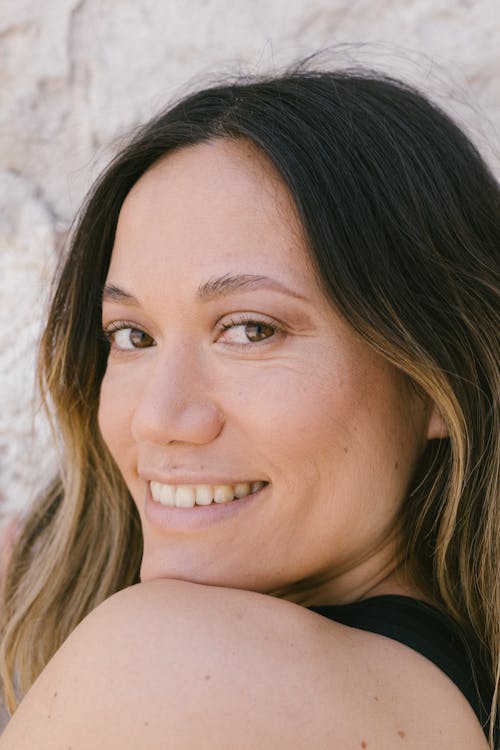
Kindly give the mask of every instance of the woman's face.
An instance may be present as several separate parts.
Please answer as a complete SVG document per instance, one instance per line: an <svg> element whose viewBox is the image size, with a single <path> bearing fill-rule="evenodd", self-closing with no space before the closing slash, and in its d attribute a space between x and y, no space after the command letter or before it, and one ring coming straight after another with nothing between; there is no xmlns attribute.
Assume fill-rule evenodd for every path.
<svg viewBox="0 0 500 750"><path fill-rule="evenodd" d="M428 436L429 408L395 369L373 352L331 308L315 281L288 192L257 148L243 141L218 140L178 150L150 169L136 184L122 206L104 297L103 324L112 345L101 390L99 422L103 437L121 471L139 511L144 535L143 580L166 577L279 594L306 603L348 600L362 595L394 568L394 543L390 531Z"/></svg>

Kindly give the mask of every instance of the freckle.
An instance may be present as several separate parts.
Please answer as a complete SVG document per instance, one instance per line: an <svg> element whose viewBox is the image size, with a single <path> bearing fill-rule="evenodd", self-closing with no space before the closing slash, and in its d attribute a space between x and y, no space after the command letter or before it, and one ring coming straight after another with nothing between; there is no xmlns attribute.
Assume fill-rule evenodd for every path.
<svg viewBox="0 0 500 750"><path fill-rule="evenodd" d="M378 702L379 700L378 696L374 696L374 700Z"/></svg>
<svg viewBox="0 0 500 750"><path fill-rule="evenodd" d="M344 447L343 449L344 453L346 453L347 455L348 451L348 447Z"/></svg>
<svg viewBox="0 0 500 750"><path fill-rule="evenodd" d="M58 694L57 691L53 694L53 698L56 698Z"/></svg>
<svg viewBox="0 0 500 750"><path fill-rule="evenodd" d="M399 468L399 461L396 461L394 466L395 470L398 470Z"/></svg>
<svg viewBox="0 0 500 750"><path fill-rule="evenodd" d="M149 722L148 721L144 721L144 726L147 726L145 727L149 726Z"/></svg>
<svg viewBox="0 0 500 750"><path fill-rule="evenodd" d="M406 735L404 731L400 730L396 733L402 738L404 738Z"/></svg>
<svg viewBox="0 0 500 750"><path fill-rule="evenodd" d="M208 681L208 680L212 679L211 678L210 674L206 674L204 677L204 679Z"/></svg>
<svg viewBox="0 0 500 750"><path fill-rule="evenodd" d="M49 719L51 719L51 715L49 714L47 715L47 719L51 720Z"/></svg>
<svg viewBox="0 0 500 750"><path fill-rule="evenodd" d="M367 748L367 743L363 740L361 743L361 748Z"/></svg>

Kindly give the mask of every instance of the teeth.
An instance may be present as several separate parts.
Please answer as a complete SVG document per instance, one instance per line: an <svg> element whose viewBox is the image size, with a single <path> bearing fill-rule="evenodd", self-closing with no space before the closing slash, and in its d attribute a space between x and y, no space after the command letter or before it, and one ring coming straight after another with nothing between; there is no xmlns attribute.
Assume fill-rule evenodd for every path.
<svg viewBox="0 0 500 750"><path fill-rule="evenodd" d="M195 503L195 488L188 486L178 486L175 491L175 503L176 507L194 507Z"/></svg>
<svg viewBox="0 0 500 750"><path fill-rule="evenodd" d="M196 487L196 499L195 501L197 505L207 505L211 504L213 495L212 487L209 485L200 485Z"/></svg>
<svg viewBox="0 0 500 750"><path fill-rule="evenodd" d="M234 497L238 498L242 498L251 493L251 488L249 483L241 483L234 485Z"/></svg>
<svg viewBox="0 0 500 750"><path fill-rule="evenodd" d="M209 505L213 502L220 504L243 498L261 489L267 483L263 481L238 483L234 485L218 485L214 486L208 485L169 485L151 481L150 486L153 499L163 505L184 508L191 508L197 505Z"/></svg>
<svg viewBox="0 0 500 750"><path fill-rule="evenodd" d="M215 503L223 503L231 501L234 499L234 488L230 485L224 485L220 486L214 486L214 494L213 498Z"/></svg>
<svg viewBox="0 0 500 750"><path fill-rule="evenodd" d="M165 505L175 506L175 488L169 485L164 485L158 484L159 492L158 500Z"/></svg>
<svg viewBox="0 0 500 750"><path fill-rule="evenodd" d="M256 492L265 486L266 483L262 481L258 481L251 484L251 491L252 493Z"/></svg>

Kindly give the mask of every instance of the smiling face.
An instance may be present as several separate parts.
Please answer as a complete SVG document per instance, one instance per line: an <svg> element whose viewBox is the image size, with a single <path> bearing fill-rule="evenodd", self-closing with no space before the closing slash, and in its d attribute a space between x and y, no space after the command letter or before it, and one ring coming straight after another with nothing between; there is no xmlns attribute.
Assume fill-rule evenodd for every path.
<svg viewBox="0 0 500 750"><path fill-rule="evenodd" d="M358 599L389 574L396 563L391 529L428 436L430 409L394 368L371 350L330 306L318 286L308 259L289 194L265 158L245 141L219 140L182 149L154 165L136 184L122 206L104 297L103 325L112 345L101 390L99 423L104 438L121 471L140 514L144 539L141 580L168 577L279 594L308 604Z"/></svg>

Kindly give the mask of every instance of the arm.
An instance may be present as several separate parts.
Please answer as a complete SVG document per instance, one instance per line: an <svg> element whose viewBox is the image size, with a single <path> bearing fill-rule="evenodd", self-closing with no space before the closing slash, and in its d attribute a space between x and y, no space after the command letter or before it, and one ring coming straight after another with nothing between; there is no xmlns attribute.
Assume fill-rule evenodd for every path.
<svg viewBox="0 0 500 750"><path fill-rule="evenodd" d="M0 740L0 750L32 750L35 737L37 750L163 750L167 747L177 750L271 750L292 747L296 750L371 746L402 750L400 732L404 730L404 750L453 747L457 750L484 750L484 738L461 725L461 714L455 710L450 728L446 701L438 713L434 702L443 694L438 672L437 693L430 681L414 705L411 682L406 691L393 681L401 677L400 652L407 655L408 649L385 639L331 623L291 603L258 594L173 581L158 581L129 588L105 602L77 628L32 688ZM375 642L380 652L379 663L365 663ZM416 655L415 677L418 681L422 658ZM424 681L429 667L424 663Z"/></svg>

